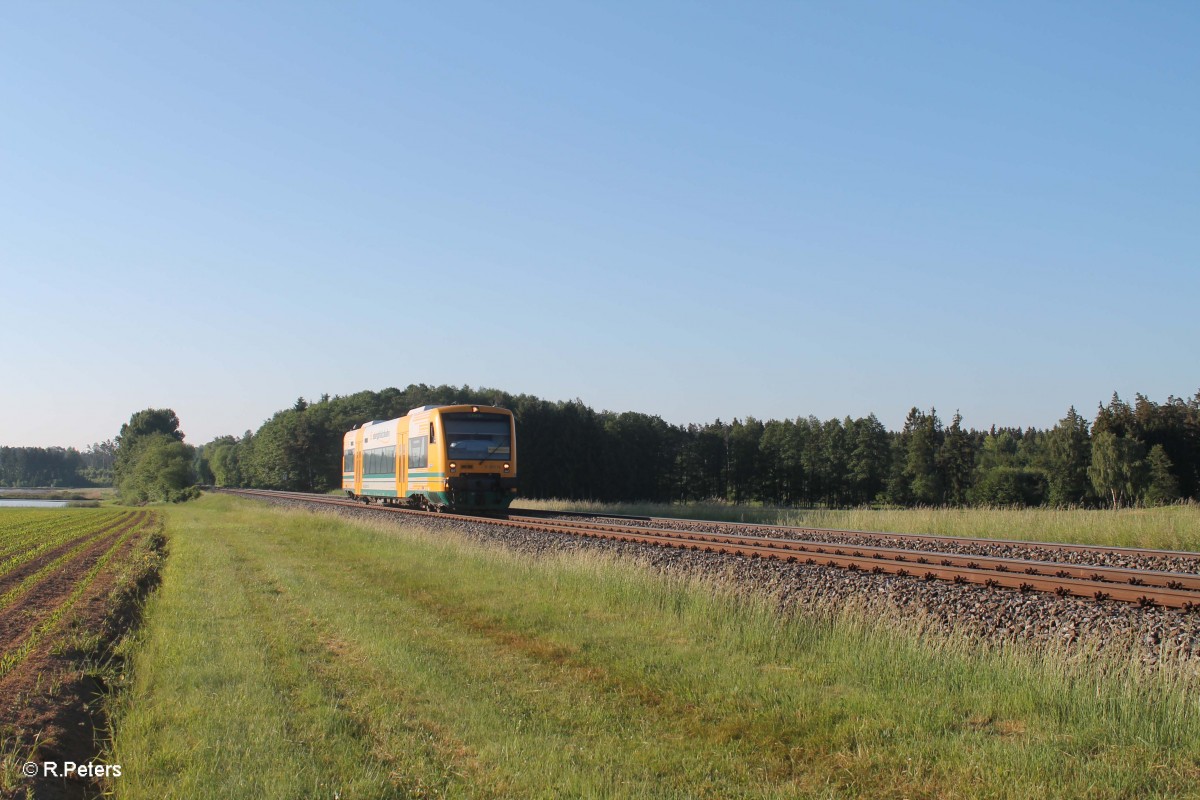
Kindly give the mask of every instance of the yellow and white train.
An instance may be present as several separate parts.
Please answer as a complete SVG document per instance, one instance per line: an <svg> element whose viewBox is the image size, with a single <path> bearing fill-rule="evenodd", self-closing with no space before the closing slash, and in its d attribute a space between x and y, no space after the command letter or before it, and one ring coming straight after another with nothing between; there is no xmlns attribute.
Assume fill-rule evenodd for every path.
<svg viewBox="0 0 1200 800"><path fill-rule="evenodd" d="M344 434L343 489L352 497L384 503L439 509L506 509L518 491L515 426L511 410L479 405L428 406L417 407L398 419L370 422Z"/></svg>

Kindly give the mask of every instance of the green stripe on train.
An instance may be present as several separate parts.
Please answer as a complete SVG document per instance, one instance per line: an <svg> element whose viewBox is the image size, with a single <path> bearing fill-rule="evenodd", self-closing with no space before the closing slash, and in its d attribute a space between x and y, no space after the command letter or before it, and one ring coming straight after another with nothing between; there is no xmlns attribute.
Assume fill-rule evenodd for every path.
<svg viewBox="0 0 1200 800"><path fill-rule="evenodd" d="M408 472L408 479L419 479L440 478L445 477L445 473L441 472ZM393 479L396 477L395 473L368 473L363 476L364 479ZM354 473L344 473L344 475L351 475Z"/></svg>

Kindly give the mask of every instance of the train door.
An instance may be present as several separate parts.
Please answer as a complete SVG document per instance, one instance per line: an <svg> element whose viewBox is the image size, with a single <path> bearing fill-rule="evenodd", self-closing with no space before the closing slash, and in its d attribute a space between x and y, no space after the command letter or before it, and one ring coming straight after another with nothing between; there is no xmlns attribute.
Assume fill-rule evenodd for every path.
<svg viewBox="0 0 1200 800"><path fill-rule="evenodd" d="M396 435L397 453L397 496L402 502L407 498L408 490L408 422L406 418L400 418L397 423Z"/></svg>
<svg viewBox="0 0 1200 800"><path fill-rule="evenodd" d="M397 430L395 461L393 466L395 470L395 483L396 497L402 500L405 496L404 491L405 477L404 468L403 439Z"/></svg>
<svg viewBox="0 0 1200 800"><path fill-rule="evenodd" d="M356 432L355 443L354 466L354 493L358 496L362 496L363 486L363 432L361 426Z"/></svg>
<svg viewBox="0 0 1200 800"><path fill-rule="evenodd" d="M441 437L439 432L441 416L439 415L429 419L426 428L429 443L427 459L429 473L437 483L429 487L444 492L444 485L440 485L447 473L444 447L439 444Z"/></svg>
<svg viewBox="0 0 1200 800"><path fill-rule="evenodd" d="M406 491L411 495L416 495L419 502L429 491L428 455L428 438L427 434L429 419L428 414L407 417L405 453L406 474L408 481Z"/></svg>

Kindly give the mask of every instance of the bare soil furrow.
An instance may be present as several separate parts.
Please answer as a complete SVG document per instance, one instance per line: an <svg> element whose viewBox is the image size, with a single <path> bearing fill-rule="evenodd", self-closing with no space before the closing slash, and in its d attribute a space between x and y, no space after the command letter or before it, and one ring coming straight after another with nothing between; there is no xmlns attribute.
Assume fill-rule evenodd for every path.
<svg viewBox="0 0 1200 800"><path fill-rule="evenodd" d="M101 696L107 691L103 677L80 667L99 655L117 639L136 622L138 601L156 582L157 570L130 573L129 560L152 532L155 516L147 511L125 517L125 523L93 547L108 546L97 555L92 548L70 563L75 581L90 580L67 613L39 638L9 673L0 678L0 735L30 750L29 757L42 761L88 763L98 755L99 733L107 728ZM92 779L61 779L39 778L25 785L35 798L97 798L112 788ZM60 603L72 600L70 587L66 596L59 598ZM88 652L77 649L84 642ZM54 603L46 606L53 614Z"/></svg>
<svg viewBox="0 0 1200 800"><path fill-rule="evenodd" d="M13 650L40 621L54 612L61 602L73 592L82 577L111 546L114 540L131 529L140 526L146 519L146 512L138 512L104 531L90 544L74 557L37 583L17 602L0 610L0 654Z"/></svg>
<svg viewBox="0 0 1200 800"><path fill-rule="evenodd" d="M80 530L78 534L58 545L49 549L12 570L0 576L0 598L31 575L35 574L47 564L52 562L85 539L122 526L136 515L125 515L108 523L98 530L94 529L88 529Z"/></svg>

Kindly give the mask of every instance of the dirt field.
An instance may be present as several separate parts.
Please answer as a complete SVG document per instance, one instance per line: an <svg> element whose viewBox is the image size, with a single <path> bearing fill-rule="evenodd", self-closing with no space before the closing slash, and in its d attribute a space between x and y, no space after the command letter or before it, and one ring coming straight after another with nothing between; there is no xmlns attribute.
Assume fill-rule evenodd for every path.
<svg viewBox="0 0 1200 800"><path fill-rule="evenodd" d="M25 762L87 763L96 755L105 727L97 701L106 688L104 662L111 669L111 648L130 623L135 599L156 574L161 539L159 518L154 512L138 510L0 510L0 761L0 797L86 797L98 794L103 787L94 780L25 777L20 771Z"/></svg>

